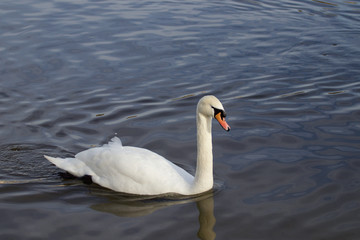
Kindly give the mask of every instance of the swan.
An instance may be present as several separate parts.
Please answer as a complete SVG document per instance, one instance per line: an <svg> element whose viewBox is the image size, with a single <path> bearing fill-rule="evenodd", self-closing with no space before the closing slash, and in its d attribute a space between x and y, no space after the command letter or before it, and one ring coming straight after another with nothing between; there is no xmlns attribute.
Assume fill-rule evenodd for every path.
<svg viewBox="0 0 360 240"><path fill-rule="evenodd" d="M88 149L76 154L74 158L57 158L44 155L45 158L58 167L77 177L82 177L87 175L91 176L92 181L104 187L119 192L137 195L196 195L213 189L213 164L211 128L212 118L215 118L220 124L224 130L229 131L230 127L225 120L226 114L222 104L215 96L208 95L201 98L198 103L196 113L197 135L197 164L195 176L193 176L183 169L169 161L163 157L149 150L143 148L128 146L123 146L119 138L113 137L109 143L102 146Z"/></svg>

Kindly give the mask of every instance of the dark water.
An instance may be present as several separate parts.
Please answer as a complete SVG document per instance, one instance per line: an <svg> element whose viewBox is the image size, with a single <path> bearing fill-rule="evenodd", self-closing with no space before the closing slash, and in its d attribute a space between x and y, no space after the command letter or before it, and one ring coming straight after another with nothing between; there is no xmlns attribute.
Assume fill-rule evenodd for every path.
<svg viewBox="0 0 360 240"><path fill-rule="evenodd" d="M90 1L5 1L0 2L0 220L0 239L215 239L360 239L360 1L255 1L249 0L227 1ZM57 174L61 172L44 159L41 155L70 156L87 148L103 144L117 134L125 144L148 148L193 172L196 158L195 107L198 99L205 94L215 94L225 106L232 131L224 133L217 124L213 126L215 191L198 198L177 200L133 198L73 179L63 179Z"/></svg>

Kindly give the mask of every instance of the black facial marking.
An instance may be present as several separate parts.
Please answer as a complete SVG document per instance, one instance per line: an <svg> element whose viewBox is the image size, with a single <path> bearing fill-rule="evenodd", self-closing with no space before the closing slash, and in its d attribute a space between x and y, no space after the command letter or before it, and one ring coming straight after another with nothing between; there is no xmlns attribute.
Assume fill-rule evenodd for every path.
<svg viewBox="0 0 360 240"><path fill-rule="evenodd" d="M218 109L214 107L212 107L214 110L214 119L215 117L218 113L222 114L220 115L222 120L226 117L226 112L224 110Z"/></svg>

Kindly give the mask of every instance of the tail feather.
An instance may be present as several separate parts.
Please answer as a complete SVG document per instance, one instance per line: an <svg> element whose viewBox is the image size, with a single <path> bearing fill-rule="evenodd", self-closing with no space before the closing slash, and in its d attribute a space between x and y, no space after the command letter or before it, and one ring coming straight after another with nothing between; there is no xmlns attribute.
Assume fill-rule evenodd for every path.
<svg viewBox="0 0 360 240"><path fill-rule="evenodd" d="M57 158L44 155L44 157L59 168L60 168L64 170L77 177L81 177L85 175L91 175L91 173L87 170L89 170L87 166L82 162L75 158Z"/></svg>
<svg viewBox="0 0 360 240"><path fill-rule="evenodd" d="M50 156L44 155L45 158L55 165L58 166L58 164L60 164L63 159L59 158L52 157Z"/></svg>

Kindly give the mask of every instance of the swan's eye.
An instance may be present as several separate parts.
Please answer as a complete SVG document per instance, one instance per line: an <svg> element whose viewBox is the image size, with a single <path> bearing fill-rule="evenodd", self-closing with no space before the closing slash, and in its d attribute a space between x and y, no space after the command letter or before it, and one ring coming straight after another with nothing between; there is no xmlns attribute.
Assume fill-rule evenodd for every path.
<svg viewBox="0 0 360 240"><path fill-rule="evenodd" d="M214 107L212 107L214 110L214 119L215 117L215 116L219 114L219 112L222 120L226 117L226 114L224 110L218 109Z"/></svg>

